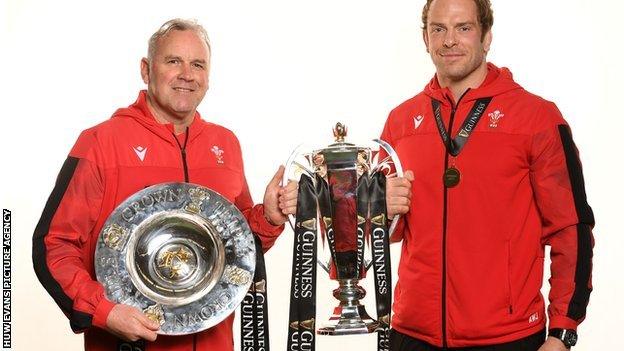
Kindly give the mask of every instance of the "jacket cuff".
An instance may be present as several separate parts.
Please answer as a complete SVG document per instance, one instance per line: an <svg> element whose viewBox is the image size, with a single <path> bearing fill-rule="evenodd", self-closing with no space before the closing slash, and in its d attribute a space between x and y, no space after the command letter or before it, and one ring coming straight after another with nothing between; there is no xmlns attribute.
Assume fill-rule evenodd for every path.
<svg viewBox="0 0 624 351"><path fill-rule="evenodd" d="M269 237L273 238L279 236L283 232L284 228L284 224L277 226L270 223L264 215L264 206L261 204L259 204L254 206L251 212L249 220L249 224L252 231L253 232L263 237Z"/></svg>
<svg viewBox="0 0 624 351"><path fill-rule="evenodd" d="M109 314L112 309L116 304L108 300L104 297L102 297L94 312L92 321L92 325L98 327L102 329L106 329L107 325L106 321Z"/></svg>
<svg viewBox="0 0 624 351"><path fill-rule="evenodd" d="M577 321L567 317L563 316L551 316L549 322L549 329L559 328L562 329L569 329L576 330L579 324Z"/></svg>

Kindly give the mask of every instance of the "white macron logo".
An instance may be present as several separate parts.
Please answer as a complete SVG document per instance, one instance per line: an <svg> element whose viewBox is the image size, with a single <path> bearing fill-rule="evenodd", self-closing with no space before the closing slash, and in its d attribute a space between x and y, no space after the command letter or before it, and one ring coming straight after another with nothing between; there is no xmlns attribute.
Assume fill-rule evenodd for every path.
<svg viewBox="0 0 624 351"><path fill-rule="evenodd" d="M141 146L137 146L133 148L136 154L141 161L143 161L145 157L147 149Z"/></svg>
<svg viewBox="0 0 624 351"><path fill-rule="evenodd" d="M419 127L422 122L424 118L422 115L418 115L417 117L414 117L414 127L415 129L419 128Z"/></svg>
<svg viewBox="0 0 624 351"><path fill-rule="evenodd" d="M211 149L211 150L215 155L217 159L217 163L219 164L223 164L224 163L223 158L224 151L217 146L215 144Z"/></svg>

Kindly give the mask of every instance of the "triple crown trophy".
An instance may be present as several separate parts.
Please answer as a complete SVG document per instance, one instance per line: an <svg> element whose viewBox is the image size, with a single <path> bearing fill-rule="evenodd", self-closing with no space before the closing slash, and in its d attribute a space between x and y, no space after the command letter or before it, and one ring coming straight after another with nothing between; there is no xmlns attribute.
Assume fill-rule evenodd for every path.
<svg viewBox="0 0 624 351"><path fill-rule="evenodd" d="M388 350L391 301L391 276L389 246L389 239L398 219L397 215L388 226L385 197L385 182L388 177L402 176L402 169L396 154L390 145L381 140L373 140L370 145L357 145L345 142L347 128L339 122L334 129L335 143L319 149L303 150L302 145L294 151L287 162L284 183L293 180L300 181L296 217L290 220L295 234L294 239L288 342L288 350L315 350L315 334L332 335L364 334L378 332L378 350ZM316 330L315 326L316 262L340 285L332 293L340 301L328 323ZM360 302L367 292L358 284L372 265L377 303L377 320L371 318ZM317 245L319 237L329 250L330 262L323 262L317 258ZM370 248L370 260L365 257L366 242Z"/></svg>

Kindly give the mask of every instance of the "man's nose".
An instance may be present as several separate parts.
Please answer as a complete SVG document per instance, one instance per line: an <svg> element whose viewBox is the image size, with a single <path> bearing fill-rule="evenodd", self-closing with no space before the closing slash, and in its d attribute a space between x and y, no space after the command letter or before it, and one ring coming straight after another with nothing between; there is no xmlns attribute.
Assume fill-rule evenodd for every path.
<svg viewBox="0 0 624 351"><path fill-rule="evenodd" d="M182 64L180 70L178 77L186 81L191 81L193 80L192 69L190 65L191 64Z"/></svg>
<svg viewBox="0 0 624 351"><path fill-rule="evenodd" d="M456 33L452 30L448 30L450 31L447 31L445 36L444 39L444 46L449 48L454 46L457 44Z"/></svg>

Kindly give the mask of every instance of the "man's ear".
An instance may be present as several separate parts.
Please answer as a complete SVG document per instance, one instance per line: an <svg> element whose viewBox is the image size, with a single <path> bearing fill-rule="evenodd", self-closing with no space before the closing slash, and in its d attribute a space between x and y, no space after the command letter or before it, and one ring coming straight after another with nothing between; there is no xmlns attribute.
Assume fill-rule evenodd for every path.
<svg viewBox="0 0 624 351"><path fill-rule="evenodd" d="M150 67L149 66L149 62L147 58L142 58L141 61L140 67L142 80L143 80L145 84L149 84L149 71Z"/></svg>
<svg viewBox="0 0 624 351"><path fill-rule="evenodd" d="M426 29L425 27L422 31L422 35L424 43L425 44L427 53L429 53L429 41L428 34Z"/></svg>
<svg viewBox="0 0 624 351"><path fill-rule="evenodd" d="M493 36L491 30L488 30L483 39L483 47L485 52L488 53L490 49L492 41Z"/></svg>

